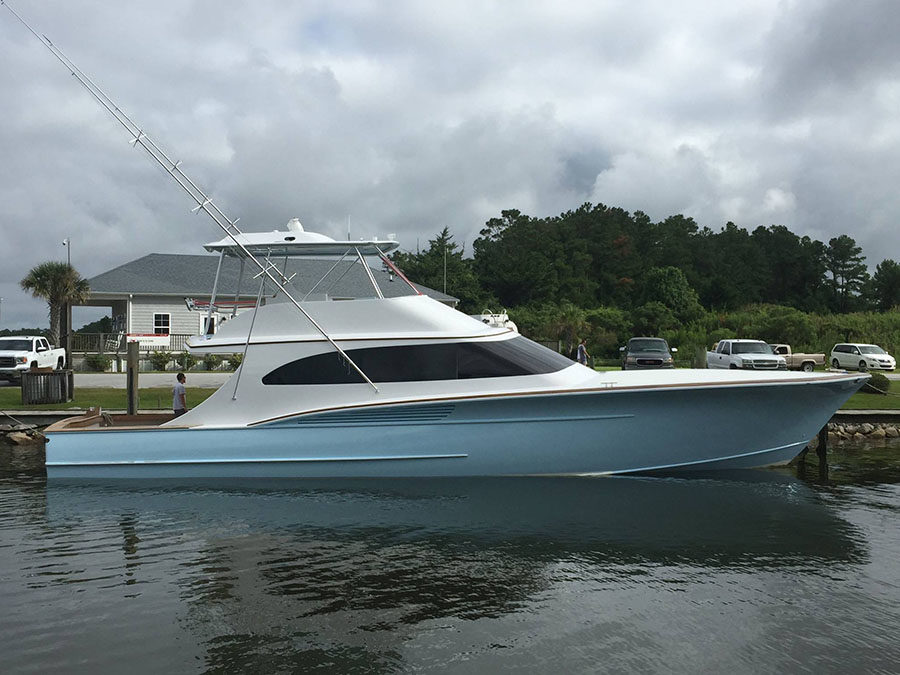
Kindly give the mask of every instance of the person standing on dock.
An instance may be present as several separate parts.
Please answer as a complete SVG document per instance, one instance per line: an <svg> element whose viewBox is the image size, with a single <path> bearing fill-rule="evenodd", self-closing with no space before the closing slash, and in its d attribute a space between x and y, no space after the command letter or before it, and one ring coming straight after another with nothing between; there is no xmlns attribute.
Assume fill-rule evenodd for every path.
<svg viewBox="0 0 900 675"><path fill-rule="evenodd" d="M173 409L175 418L186 413L186 395L185 384L186 378L183 372L179 372L176 377L176 383L173 389Z"/></svg>
<svg viewBox="0 0 900 675"><path fill-rule="evenodd" d="M577 362L583 365L587 365L589 354L586 348L586 340L582 339L578 345L576 354Z"/></svg>

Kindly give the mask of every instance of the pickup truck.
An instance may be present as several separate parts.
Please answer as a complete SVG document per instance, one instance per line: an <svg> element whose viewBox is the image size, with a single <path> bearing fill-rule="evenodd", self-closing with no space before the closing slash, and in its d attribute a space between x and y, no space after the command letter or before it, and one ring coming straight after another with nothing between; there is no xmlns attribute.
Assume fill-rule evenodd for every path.
<svg viewBox="0 0 900 675"><path fill-rule="evenodd" d="M776 355L767 343L759 340L738 339L720 340L715 346L714 351L707 352L707 368L714 368L765 370L787 370L786 360L781 356Z"/></svg>
<svg viewBox="0 0 900 675"><path fill-rule="evenodd" d="M52 348L45 338L37 336L9 336L0 338L0 379L12 381L20 381L22 372L35 368L51 368L62 369L65 364L65 348Z"/></svg>
<svg viewBox="0 0 900 675"><path fill-rule="evenodd" d="M769 344L775 354L785 357L788 369L793 370L801 370L805 372L812 372L816 366L825 366L825 353L818 354L796 353L792 352L791 346L787 344Z"/></svg>

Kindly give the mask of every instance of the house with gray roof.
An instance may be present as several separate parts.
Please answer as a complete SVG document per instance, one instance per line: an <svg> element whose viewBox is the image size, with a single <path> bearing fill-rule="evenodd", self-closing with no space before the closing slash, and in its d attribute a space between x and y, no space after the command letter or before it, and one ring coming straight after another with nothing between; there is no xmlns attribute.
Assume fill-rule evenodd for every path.
<svg viewBox="0 0 900 675"><path fill-rule="evenodd" d="M219 256L153 253L129 262L89 279L90 297L81 305L110 307L114 328L119 334L173 336L170 345L155 348L176 351L181 349L185 337L201 333L207 312L189 308L193 300L200 304L210 302ZM313 290L308 299L348 300L376 295L367 274L358 260L343 260L329 273L335 261L309 258L290 258L278 267L291 279L289 290L298 300ZM259 291L259 280L253 278L258 271L250 264L242 268L240 259L226 256L223 260L217 291L217 303L226 300L235 301L235 309L219 307L213 314L215 324L252 307ZM412 294L412 289L389 270L379 267L369 267L384 297L393 297ZM417 284L421 293L454 307L459 299ZM268 281L263 290L262 304L286 300ZM74 351L94 351L77 347Z"/></svg>

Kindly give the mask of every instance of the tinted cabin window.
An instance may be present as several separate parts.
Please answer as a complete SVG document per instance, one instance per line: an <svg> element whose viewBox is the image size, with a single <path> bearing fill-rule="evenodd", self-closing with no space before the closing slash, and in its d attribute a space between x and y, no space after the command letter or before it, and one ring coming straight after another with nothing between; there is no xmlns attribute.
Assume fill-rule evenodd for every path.
<svg viewBox="0 0 900 675"><path fill-rule="evenodd" d="M461 343L395 346L350 350L346 352L373 382L400 382L502 377L556 372L573 364L569 359L523 337L517 337L509 340L475 343ZM268 385L363 383L364 379L335 352L328 352L287 363L264 376L262 382Z"/></svg>

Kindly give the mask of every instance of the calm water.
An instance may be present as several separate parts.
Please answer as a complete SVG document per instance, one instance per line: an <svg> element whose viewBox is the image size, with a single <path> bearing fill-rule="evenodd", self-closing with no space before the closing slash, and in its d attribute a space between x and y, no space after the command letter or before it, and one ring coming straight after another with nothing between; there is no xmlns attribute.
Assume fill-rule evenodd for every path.
<svg viewBox="0 0 900 675"><path fill-rule="evenodd" d="M827 478L813 465L798 477L796 469L686 478L522 479L447 481L245 483L226 485L59 484L22 465L9 449L0 448L0 626L2 672L443 672L484 673L505 670L532 672L898 672L900 650L900 446L878 450L850 449L832 457Z"/></svg>

